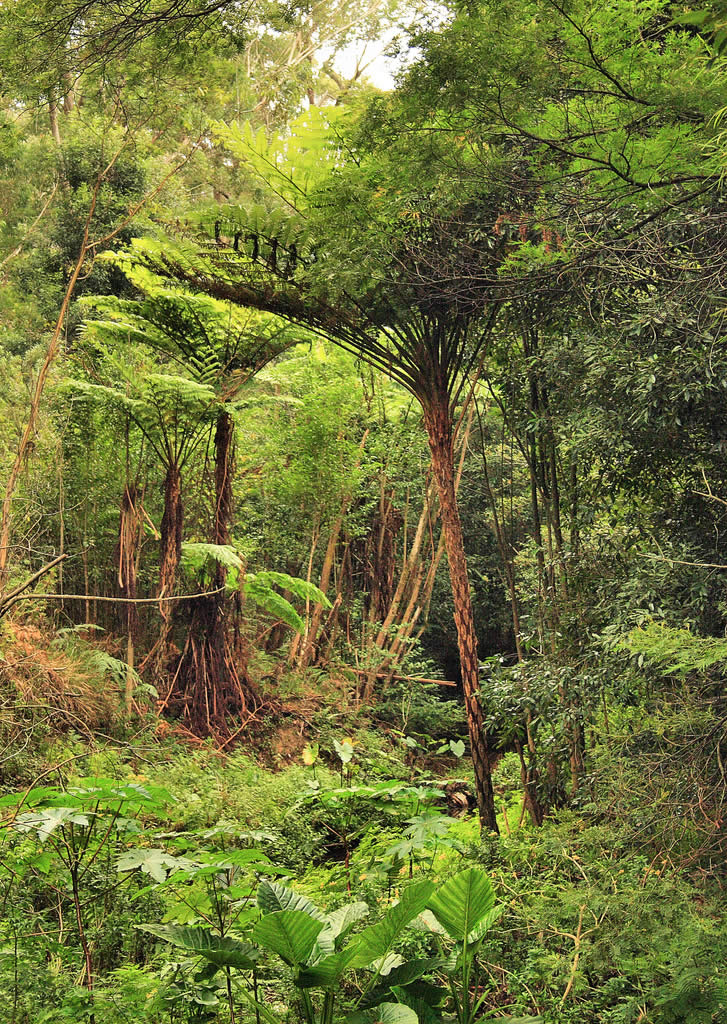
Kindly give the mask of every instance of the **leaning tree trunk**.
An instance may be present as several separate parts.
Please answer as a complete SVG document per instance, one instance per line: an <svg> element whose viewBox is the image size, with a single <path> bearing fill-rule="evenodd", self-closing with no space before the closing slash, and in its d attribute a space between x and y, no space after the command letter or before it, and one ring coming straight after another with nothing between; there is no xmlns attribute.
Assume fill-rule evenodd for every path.
<svg viewBox="0 0 727 1024"><path fill-rule="evenodd" d="M447 394L443 394L430 403L424 412L432 459L432 467L437 487L448 559L460 659L462 682L474 771L477 803L482 827L498 833L492 783L488 740L478 699L479 684L477 642L461 523L456 496L452 422Z"/></svg>

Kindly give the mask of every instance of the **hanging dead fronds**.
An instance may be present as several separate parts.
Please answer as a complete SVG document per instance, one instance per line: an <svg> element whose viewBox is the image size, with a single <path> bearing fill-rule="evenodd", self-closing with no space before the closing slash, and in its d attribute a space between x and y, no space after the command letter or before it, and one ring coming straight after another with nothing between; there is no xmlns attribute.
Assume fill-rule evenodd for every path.
<svg viewBox="0 0 727 1024"><path fill-rule="evenodd" d="M121 708L118 686L88 658L79 652L65 650L47 634L35 625L15 622L9 628L0 665L0 686L10 697L17 696L18 701L25 709L49 712L51 723L58 728L69 728L88 733L110 726Z"/></svg>

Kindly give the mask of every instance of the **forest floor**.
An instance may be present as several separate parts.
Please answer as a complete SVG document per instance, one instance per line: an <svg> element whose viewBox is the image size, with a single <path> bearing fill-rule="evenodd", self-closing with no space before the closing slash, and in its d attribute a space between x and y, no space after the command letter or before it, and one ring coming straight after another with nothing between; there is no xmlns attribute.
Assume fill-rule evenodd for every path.
<svg viewBox="0 0 727 1024"><path fill-rule="evenodd" d="M38 637L29 626L18 629L6 656L2 716L2 809L4 828L0 866L3 901L0 992L18 1024L95 1019L102 1024L231 1021L220 980L199 973L199 962L144 932L144 928L215 928L209 866L224 858L228 889L221 901L223 914L247 901L257 879L274 878L328 911L354 899L378 914L420 879L440 884L468 866L488 872L501 913L482 948L484 1010L495 1019L507 1014L566 1024L647 1022L673 1024L721 1021L724 1017L726 941L721 864L694 854L700 838L684 821L645 804L643 776L620 755L643 723L611 716L608 733L594 729L584 788L536 829L523 811L519 760L513 752L500 751L494 772L500 836L481 835L466 794L472 779L464 747L466 729L460 705L433 688L417 700L403 687L385 694L375 708L362 708L329 680L323 697L304 679L287 679L279 694L276 713L227 750L189 736L179 723L155 717L151 695L146 716L127 722L109 713L110 695L70 666L76 655L58 648L37 656ZM68 850L78 851L85 939L75 923ZM287 1005L285 974L269 979L272 1002ZM413 931L401 953L428 956L426 941ZM89 963L95 980L89 1003ZM12 686L7 685L12 650Z"/></svg>

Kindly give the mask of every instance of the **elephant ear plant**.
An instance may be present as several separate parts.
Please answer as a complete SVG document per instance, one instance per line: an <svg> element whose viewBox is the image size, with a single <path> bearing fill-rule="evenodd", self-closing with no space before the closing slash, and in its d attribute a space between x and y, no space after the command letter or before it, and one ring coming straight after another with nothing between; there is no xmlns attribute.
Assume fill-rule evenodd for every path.
<svg viewBox="0 0 727 1024"><path fill-rule="evenodd" d="M459 1024L472 1024L486 997L480 993L475 959L484 935L497 917L491 884L483 872L472 867L437 888L430 880L411 883L380 920L348 938L352 928L369 915L368 904L354 901L327 914L294 890L275 882L261 881L257 891L257 905L262 914L245 939L218 938L203 930L146 926L149 931L204 958L211 965L248 974L251 984L236 983L235 990L239 997L254 1008L257 1019L270 1024L280 1024L280 1016L259 1000L257 964L263 954L274 954L289 968L297 995L299 1018L305 1024L331 1024L339 1020L351 1024L417 1024L421 1021L455 1020ZM407 960L394 951L404 931L418 918L434 935L441 948L436 956ZM438 1008L450 996L455 1015L444 1017ZM347 974L356 971L356 985L346 985ZM440 985L428 979L446 979L447 989ZM454 941L454 951L448 948L447 938ZM339 1002L345 997L348 1005L343 1010Z"/></svg>
<svg viewBox="0 0 727 1024"><path fill-rule="evenodd" d="M489 992L486 987L481 993L477 956L484 937L502 912L495 905L495 895L487 874L476 868L469 868L459 873L439 887L430 899L424 920L438 936L441 950L445 952L446 938L454 942L454 948L439 969L447 979L457 1024L470 1024L476 1019Z"/></svg>

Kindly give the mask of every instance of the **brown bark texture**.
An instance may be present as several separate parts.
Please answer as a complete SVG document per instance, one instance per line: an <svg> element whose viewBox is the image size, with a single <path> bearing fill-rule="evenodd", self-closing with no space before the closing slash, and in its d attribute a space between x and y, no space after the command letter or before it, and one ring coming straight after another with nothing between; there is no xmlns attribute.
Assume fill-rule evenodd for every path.
<svg viewBox="0 0 727 1024"><path fill-rule="evenodd" d="M180 612L184 619L187 639L176 669L165 705L183 716L189 729L197 735L231 739L230 720L232 716L240 716L244 724L251 719L263 702L247 674L244 644L240 631L240 608L235 610L225 591L228 569L218 563L210 593L185 603ZM215 482L215 500L212 544L223 545L229 544L232 509L232 477L234 462L234 419L223 409L217 419L214 442L215 452L214 478Z"/></svg>
<svg viewBox="0 0 727 1024"><path fill-rule="evenodd" d="M444 394L441 399L433 401L424 412L432 460L432 468L437 487L448 559L460 660L463 691L472 754L477 802L482 828L498 832L491 775L489 744L478 699L479 683L477 643L464 542L455 489L455 475L452 426L448 397Z"/></svg>
<svg viewBox="0 0 727 1024"><path fill-rule="evenodd" d="M135 484L129 483L125 486L120 508L119 533L117 548L117 581L119 596L129 599L129 603L123 605L120 612L127 635L127 675L125 691L125 705L127 716L131 713L133 702L133 691L135 682L134 663L134 652L139 623L137 607L134 602L137 596L137 559L143 531L142 496Z"/></svg>
<svg viewBox="0 0 727 1024"><path fill-rule="evenodd" d="M183 527L183 510L181 486L181 472L178 464L172 463L167 468L164 486L164 506L160 532L160 552L159 597L168 597L172 594L175 586L181 554ZM168 603L160 603L162 618L168 618L170 614Z"/></svg>

